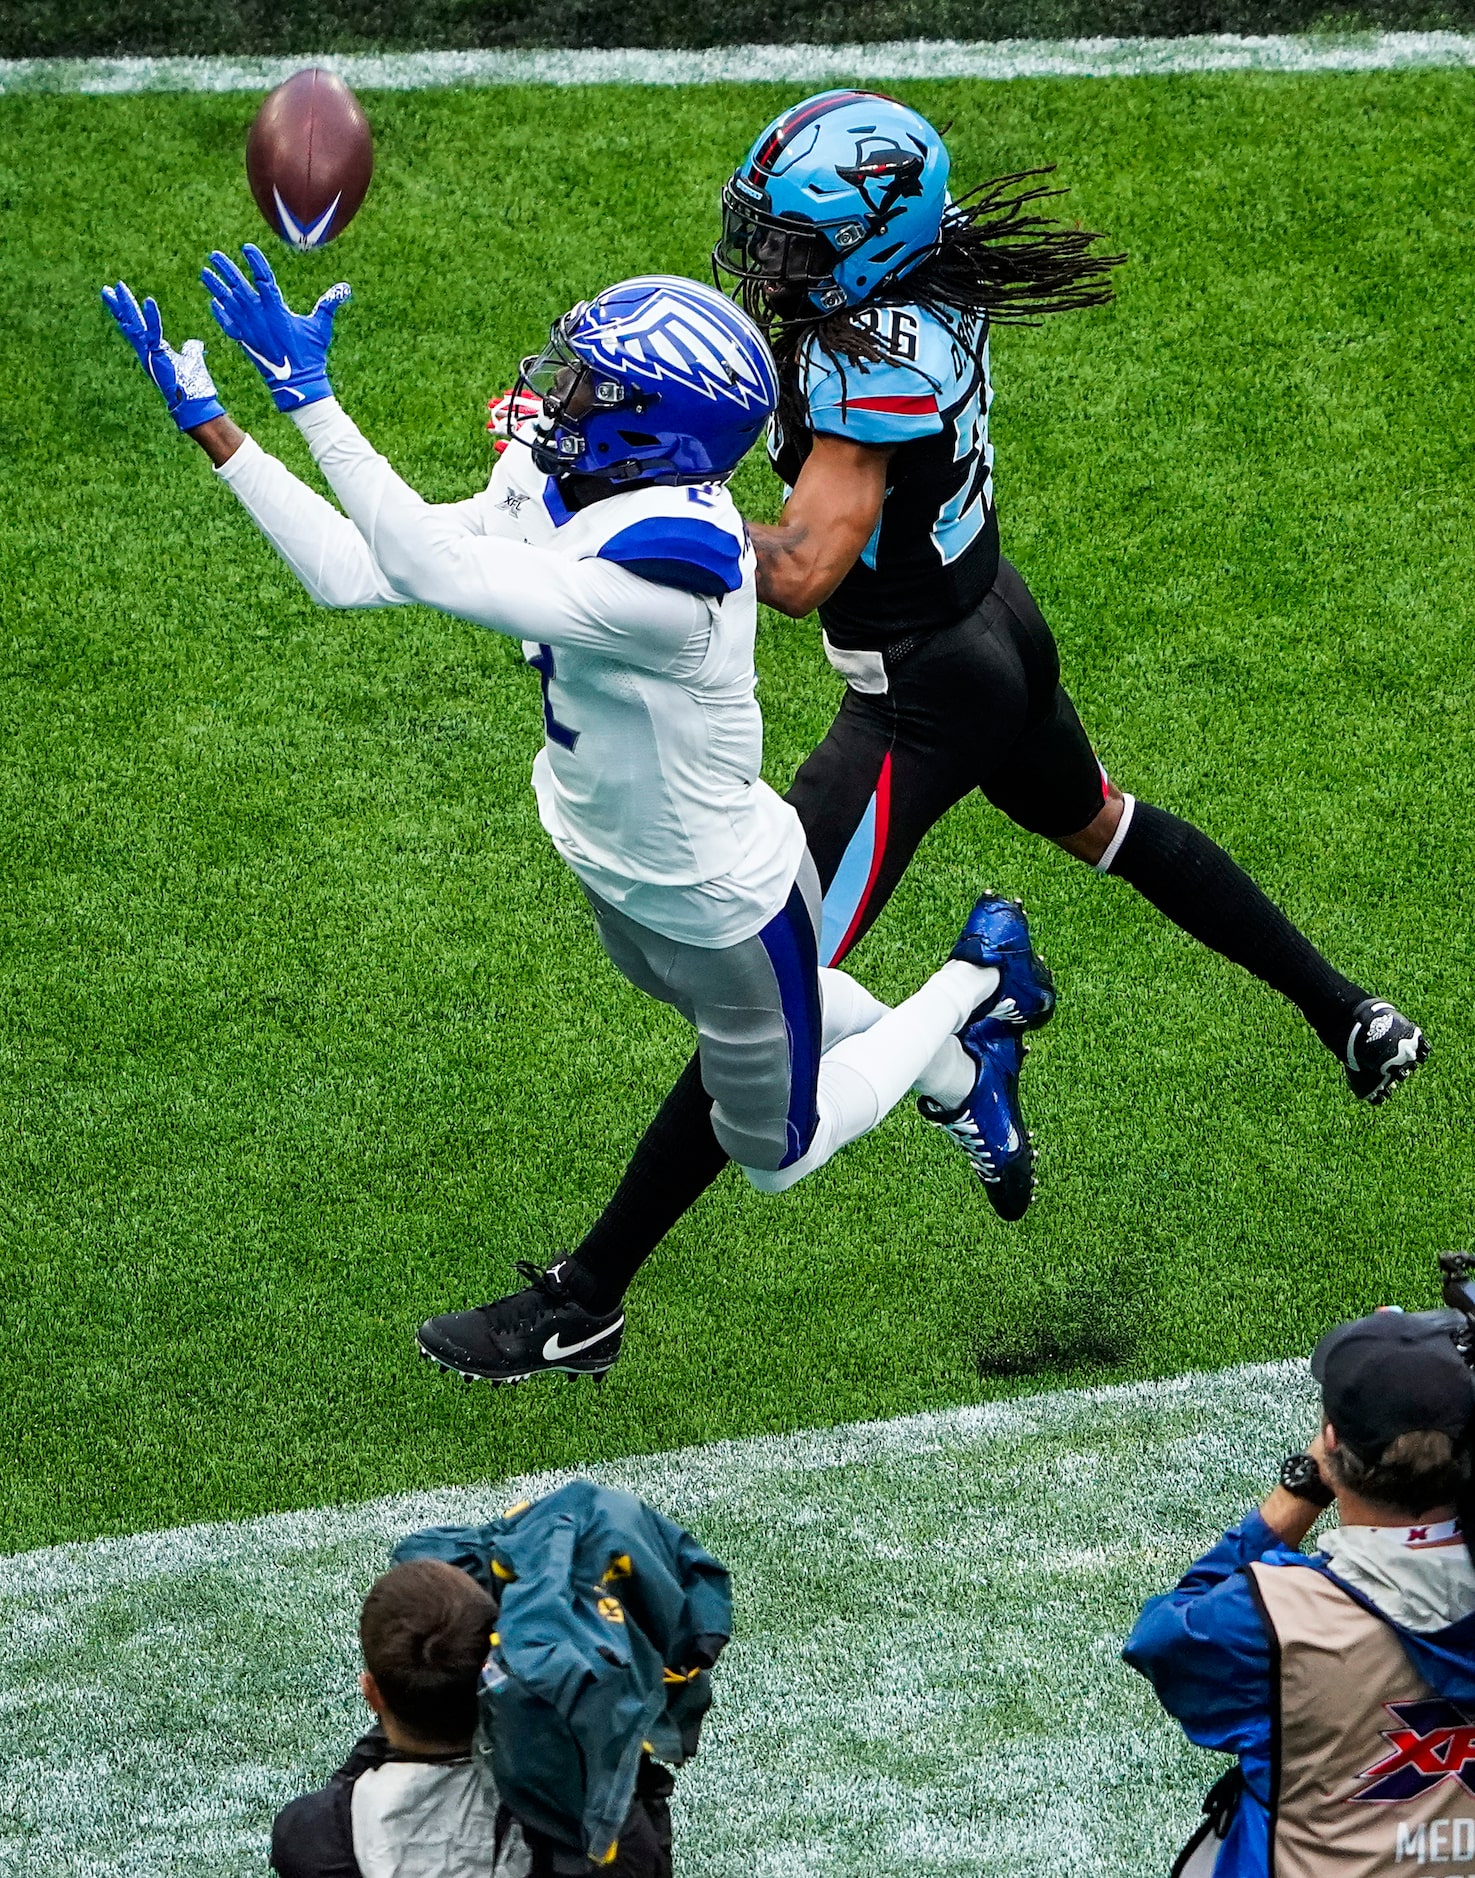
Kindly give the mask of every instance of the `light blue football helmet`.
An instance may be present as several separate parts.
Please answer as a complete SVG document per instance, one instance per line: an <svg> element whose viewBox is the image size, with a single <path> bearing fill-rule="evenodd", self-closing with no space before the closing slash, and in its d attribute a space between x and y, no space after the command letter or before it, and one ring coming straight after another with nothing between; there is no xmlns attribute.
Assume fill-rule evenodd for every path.
<svg viewBox="0 0 1475 1878"><path fill-rule="evenodd" d="M778 117L760 135L723 190L723 231L712 257L715 273L730 275L776 302L781 295L800 296L810 311L829 313L862 303L915 267L935 248L948 202L949 156L940 136L920 115L897 102L874 93L835 89L809 98Z"/></svg>
<svg viewBox="0 0 1475 1878"><path fill-rule="evenodd" d="M729 476L762 432L779 395L776 370L767 342L751 319L713 286L678 277L654 275L617 283L555 321L543 352L523 361L517 387L541 401L541 412L521 440L530 443L535 464L547 475L596 475L621 483L695 483Z"/></svg>

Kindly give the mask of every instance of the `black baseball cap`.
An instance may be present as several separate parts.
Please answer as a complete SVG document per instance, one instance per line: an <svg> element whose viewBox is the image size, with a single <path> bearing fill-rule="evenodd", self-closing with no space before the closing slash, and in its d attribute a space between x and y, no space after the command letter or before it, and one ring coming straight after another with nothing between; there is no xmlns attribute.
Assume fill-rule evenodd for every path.
<svg viewBox="0 0 1475 1878"><path fill-rule="evenodd" d="M1442 1432L1456 1440L1465 1435L1475 1414L1475 1375L1455 1348L1454 1338L1465 1322L1460 1313L1444 1310L1407 1313L1388 1309L1334 1328L1319 1341L1311 1357L1311 1374L1321 1386L1326 1417L1338 1435L1364 1459L1375 1462L1389 1443L1402 1434L1425 1430Z"/></svg>

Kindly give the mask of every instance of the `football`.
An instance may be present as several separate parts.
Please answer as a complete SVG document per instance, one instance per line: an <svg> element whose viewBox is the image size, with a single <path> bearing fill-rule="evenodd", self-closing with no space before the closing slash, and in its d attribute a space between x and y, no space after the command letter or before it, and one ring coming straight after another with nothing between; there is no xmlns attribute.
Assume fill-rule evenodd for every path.
<svg viewBox="0 0 1475 1878"><path fill-rule="evenodd" d="M253 196L267 223L286 241L302 251L320 247L341 233L361 206L373 174L373 143L368 121L354 93L339 77L319 67L296 73L267 96L250 127L246 149L246 173Z"/></svg>

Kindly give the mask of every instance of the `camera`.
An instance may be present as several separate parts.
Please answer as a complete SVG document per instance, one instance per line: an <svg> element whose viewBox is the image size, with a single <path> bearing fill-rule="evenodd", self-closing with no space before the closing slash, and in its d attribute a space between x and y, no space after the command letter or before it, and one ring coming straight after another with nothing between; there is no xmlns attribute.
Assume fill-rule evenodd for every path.
<svg viewBox="0 0 1475 1878"><path fill-rule="evenodd" d="M1475 1369L1475 1252L1447 1252L1437 1256L1442 1278L1442 1293L1445 1305L1464 1319L1463 1325L1453 1337L1454 1345L1467 1364Z"/></svg>

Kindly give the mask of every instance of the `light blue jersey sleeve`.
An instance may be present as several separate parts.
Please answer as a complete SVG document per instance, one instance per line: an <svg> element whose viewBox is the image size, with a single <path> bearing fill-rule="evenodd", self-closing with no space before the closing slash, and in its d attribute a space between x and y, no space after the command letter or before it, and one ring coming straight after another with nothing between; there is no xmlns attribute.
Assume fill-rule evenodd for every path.
<svg viewBox="0 0 1475 1878"><path fill-rule="evenodd" d="M811 339L803 360L803 387L813 431L876 446L894 445L937 434L944 426L943 412L956 400L961 382L954 336L919 308L879 308L874 316L880 327L879 337L892 356L883 362L833 358Z"/></svg>

